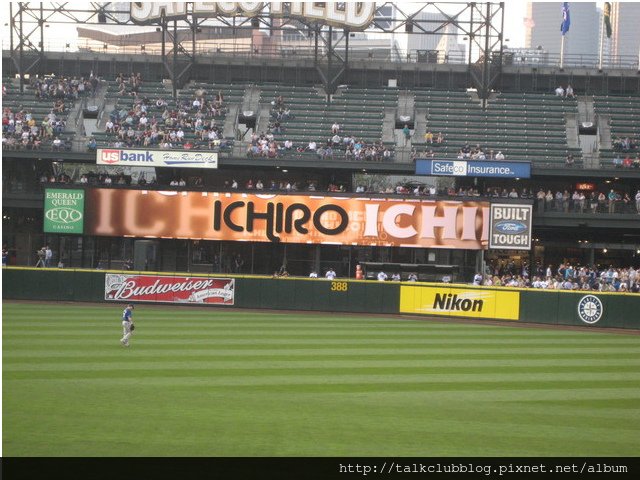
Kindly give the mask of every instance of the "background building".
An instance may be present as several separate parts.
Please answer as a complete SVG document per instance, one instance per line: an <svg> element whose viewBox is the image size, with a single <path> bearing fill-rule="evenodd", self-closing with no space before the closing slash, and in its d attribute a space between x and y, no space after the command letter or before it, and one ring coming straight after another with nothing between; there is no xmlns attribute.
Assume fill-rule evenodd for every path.
<svg viewBox="0 0 640 480"><path fill-rule="evenodd" d="M527 6L527 20L525 24L526 31L525 48L536 48L540 47L551 56L559 56L561 49L561 37L560 27L562 20L562 2L543 3L539 2L529 2ZM570 2L571 27L565 38L565 58L577 56L590 56L594 57L598 56L599 38L595 32L599 32L598 22L600 17L597 10L596 2L588 2L582 3Z"/></svg>
<svg viewBox="0 0 640 480"><path fill-rule="evenodd" d="M611 20L612 35L610 39L604 36L604 49L605 59L612 66L618 64L637 64L640 47L640 30L638 27L640 24L640 3L624 2L612 2L611 13ZM601 9L600 15L604 14Z"/></svg>

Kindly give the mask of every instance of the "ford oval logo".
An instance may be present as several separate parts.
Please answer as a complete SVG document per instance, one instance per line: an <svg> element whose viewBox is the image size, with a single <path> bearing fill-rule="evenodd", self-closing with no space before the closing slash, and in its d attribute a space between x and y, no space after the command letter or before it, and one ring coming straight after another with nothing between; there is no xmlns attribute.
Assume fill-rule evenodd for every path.
<svg viewBox="0 0 640 480"><path fill-rule="evenodd" d="M507 234L518 234L523 232L527 230L527 226L522 222L508 221L503 221L497 223L494 227L498 232Z"/></svg>

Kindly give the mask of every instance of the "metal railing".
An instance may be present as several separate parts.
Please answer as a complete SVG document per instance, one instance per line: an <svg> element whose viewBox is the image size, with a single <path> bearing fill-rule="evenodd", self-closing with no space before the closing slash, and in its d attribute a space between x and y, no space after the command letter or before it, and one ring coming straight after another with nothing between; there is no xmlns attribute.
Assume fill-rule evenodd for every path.
<svg viewBox="0 0 640 480"><path fill-rule="evenodd" d="M314 45L294 44L267 45L257 46L250 43L231 40L222 40L214 42L196 43L195 56L213 56L282 59L315 59L316 52ZM468 56L464 51L410 50L379 46L370 48L351 46L348 53L350 61L381 61L399 63L417 63L462 65L468 63ZM53 41L45 43L44 52L63 52L71 54L81 53L104 54L122 54L152 56L161 56L161 44L133 45L125 41L118 43L102 44L87 41L73 46L67 43ZM491 53L491 63L498 64L502 61L502 66L560 67L560 55L536 50L513 50L505 49L502 53L495 51ZM599 54L564 54L563 67L582 68L599 68ZM639 69L639 57L634 55L605 56L602 68L611 69ZM320 59L326 58L327 50L320 46L317 51ZM344 56L345 52L344 44L339 44L335 46L336 52ZM8 39L3 39L2 47L5 52L10 48Z"/></svg>

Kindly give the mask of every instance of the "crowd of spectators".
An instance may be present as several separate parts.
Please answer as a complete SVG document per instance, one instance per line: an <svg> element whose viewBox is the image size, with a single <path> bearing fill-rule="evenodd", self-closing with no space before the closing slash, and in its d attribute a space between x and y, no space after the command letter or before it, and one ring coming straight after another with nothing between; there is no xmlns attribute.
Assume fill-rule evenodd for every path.
<svg viewBox="0 0 640 480"><path fill-rule="evenodd" d="M65 128L65 122L60 113L56 113L55 103L53 108L40 122L29 109L20 107L16 109L9 107L3 107L2 124L2 149L17 150L40 150L45 144L50 146L52 150L68 150L71 146L61 137ZM65 112L63 104L61 111Z"/></svg>
<svg viewBox="0 0 640 480"><path fill-rule="evenodd" d="M629 151L637 150L640 145L640 141L633 139L629 137L621 138L616 136L612 141L613 150L617 152L631 152Z"/></svg>
<svg viewBox="0 0 640 480"><path fill-rule="evenodd" d="M235 178L230 181L225 180L223 186L223 191L230 191L239 190L249 192L255 191L259 192L263 191L280 192L291 192L304 191L313 192L318 191L318 186L317 181L313 180L305 181L283 180L277 181L272 179L268 181L264 182L259 178L255 180L251 178L247 179L243 184L243 188Z"/></svg>
<svg viewBox="0 0 640 480"><path fill-rule="evenodd" d="M122 173L114 174L108 174L104 172L97 173L91 172L87 174L81 174L76 179L72 179L67 173L63 172L56 174L43 172L39 176L39 183L43 185L51 183L66 185L77 184L95 186L110 186L112 185L127 186L131 185L132 181L131 176ZM152 182L155 184L155 176ZM139 181L138 184L143 185Z"/></svg>
<svg viewBox="0 0 640 480"><path fill-rule="evenodd" d="M106 132L111 135L109 146L115 148L134 147L192 150L201 149L214 150L228 146L232 143L223 138L221 124L227 111L224 101L224 95L220 91L210 99L203 89L196 90L192 98L177 99L174 107L165 99L160 97L153 99L139 93L143 82L140 74L132 74L128 79L122 75L118 75L119 94L132 96L131 105L116 105L105 125ZM95 149L95 145L89 144L89 150Z"/></svg>
<svg viewBox="0 0 640 480"><path fill-rule="evenodd" d="M359 194L382 194L425 197L439 197L522 199L533 200L537 212L581 213L640 214L640 189L634 194L610 189L608 193L601 191L560 190L540 189L536 194L532 188L496 187L490 186L483 189L474 186L454 188L453 186L438 188L434 185L397 183L395 186L371 187L361 184L354 186L353 192ZM94 185L151 185L176 187L221 188L226 191L236 190L244 192L259 191L296 192L301 191L310 192L323 191L336 193L345 192L349 189L344 183L332 182L322 185L315 179L304 180L297 178L264 181L260 178L227 179L221 186L206 185L203 179L200 175L188 176L186 180L179 176L159 182L155 177L148 179L143 175L135 183L129 175L89 172L73 180L65 173L56 174L42 173L38 175L40 183L76 183Z"/></svg>
<svg viewBox="0 0 640 480"><path fill-rule="evenodd" d="M444 197L473 197L535 200L538 212L589 213L640 213L640 189L635 193L619 192L611 188L608 193L600 191L585 192L580 190L553 191L549 189L539 189L537 193L526 187L521 188L509 187L489 187L482 189L475 187L460 187L456 189L452 186L441 188L431 185L397 183L395 186L389 186L378 188L369 188L361 184L355 186L354 193L361 193L396 194L400 195Z"/></svg>
<svg viewBox="0 0 640 480"><path fill-rule="evenodd" d="M503 152L499 150L496 152L492 149L487 150L478 144L473 147L466 143L459 151L457 155L457 159L474 160L496 160L500 161L505 160L505 156Z"/></svg>
<svg viewBox="0 0 640 480"><path fill-rule="evenodd" d="M637 169L640 168L640 154L636 154L635 158L632 158L630 153L627 153L623 159L619 154L616 154L612 162L615 168L633 168Z"/></svg>
<svg viewBox="0 0 640 480"><path fill-rule="evenodd" d="M79 86L71 83L68 79L57 79L53 77L42 79L36 77L32 85L35 92L36 99L41 100L43 105L50 106L49 112L41 117L34 113L34 109L26 105L4 105L2 112L2 147L11 150L40 150L45 144L54 150L66 150L71 146L61 137L66 127L65 119L69 109L70 100L77 97Z"/></svg>
<svg viewBox="0 0 640 480"><path fill-rule="evenodd" d="M394 187L388 186L373 193L409 195L417 196L480 197L488 198L535 199L538 212L589 213L640 213L640 190L633 194L610 189L608 193L601 191L586 192L577 190L556 191L541 189L536 193L531 189L525 187L520 189L513 187L488 187L482 191L475 187L461 187L456 190L453 186L438 189L434 186L405 184L399 183ZM364 185L358 185L355 189L355 193L365 193L369 190Z"/></svg>
<svg viewBox="0 0 640 480"><path fill-rule="evenodd" d="M593 266L571 265L568 261L557 266L550 265L546 268L536 264L532 277L526 263L519 268L512 262L496 264L488 268L488 273L477 273L472 281L475 285L546 289L559 290L576 290L605 292L640 293L640 269L629 268L615 268L611 266L604 268Z"/></svg>
<svg viewBox="0 0 640 480"><path fill-rule="evenodd" d="M538 212L551 211L569 213L640 213L640 190L637 191L635 195L624 192L619 192L611 188L608 193L601 191L586 192L575 190L572 193L568 190L552 192L551 190L540 189L535 196Z"/></svg>
<svg viewBox="0 0 640 480"><path fill-rule="evenodd" d="M99 85L99 79L92 73L89 78L80 77L62 78L51 76L40 77L36 75L31 81L31 86L34 90L36 99L42 99L46 100L51 99L73 101L88 94L94 95Z"/></svg>

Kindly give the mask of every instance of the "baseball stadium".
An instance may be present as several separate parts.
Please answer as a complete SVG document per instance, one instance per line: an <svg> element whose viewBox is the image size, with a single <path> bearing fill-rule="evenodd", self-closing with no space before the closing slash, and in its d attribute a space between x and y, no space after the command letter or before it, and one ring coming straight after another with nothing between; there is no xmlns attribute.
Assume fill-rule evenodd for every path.
<svg viewBox="0 0 640 480"><path fill-rule="evenodd" d="M640 35L640 3L625 2L10 2L3 7L2 62L2 453L8 457L636 457L640 443Z"/></svg>

